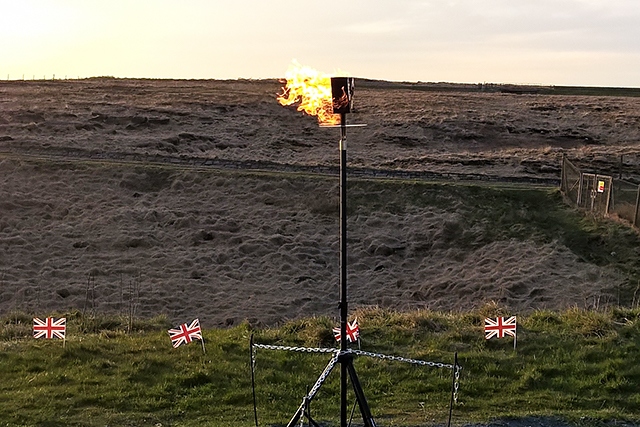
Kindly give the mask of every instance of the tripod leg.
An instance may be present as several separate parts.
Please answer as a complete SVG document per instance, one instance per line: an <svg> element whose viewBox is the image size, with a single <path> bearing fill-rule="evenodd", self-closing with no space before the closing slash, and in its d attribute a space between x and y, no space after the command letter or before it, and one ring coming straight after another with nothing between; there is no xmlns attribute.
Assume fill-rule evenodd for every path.
<svg viewBox="0 0 640 427"><path fill-rule="evenodd" d="M318 427L322 427L312 418L311 414L311 411L310 406L311 400L307 398L306 400L305 398L305 409L304 413L309 423L309 426ZM309 394L307 391L307 395Z"/></svg>
<svg viewBox="0 0 640 427"><path fill-rule="evenodd" d="M299 422L301 418L306 416L309 423L315 427L320 427L319 425L311 416L309 407L310 403L310 398L306 395L301 405L296 412L287 425L287 427L294 427Z"/></svg>
<svg viewBox="0 0 640 427"><path fill-rule="evenodd" d="M305 415L305 410L308 402L310 402L333 369L337 361L337 357L334 356L330 361L314 385L311 390L303 399L301 404L287 425L287 427L294 427L301 417Z"/></svg>
<svg viewBox="0 0 640 427"><path fill-rule="evenodd" d="M367 402L363 391L351 359L347 363L347 368L354 390L356 397L360 410L363 419L364 427L376 427L376 425Z"/></svg>
<svg viewBox="0 0 640 427"><path fill-rule="evenodd" d="M304 413L304 402L298 409L291 419L287 425L287 427L294 427L298 422L303 415Z"/></svg>

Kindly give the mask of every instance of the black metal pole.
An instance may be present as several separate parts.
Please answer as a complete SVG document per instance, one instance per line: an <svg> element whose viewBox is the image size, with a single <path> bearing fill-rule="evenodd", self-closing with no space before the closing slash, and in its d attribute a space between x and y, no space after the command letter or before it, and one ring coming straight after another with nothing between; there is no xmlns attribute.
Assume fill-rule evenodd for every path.
<svg viewBox="0 0 640 427"><path fill-rule="evenodd" d="M251 379L252 391L255 427L258 427L257 402L256 404L255 378L255 374L254 371L255 367L254 352L254 336L252 332L250 339L250 357Z"/></svg>
<svg viewBox="0 0 640 427"><path fill-rule="evenodd" d="M454 360L452 380L452 385L450 402L449 415L448 420L447 427L451 427L452 413L454 402L455 392L456 376L456 372L458 368L458 354L456 351L454 354Z"/></svg>
<svg viewBox="0 0 640 427"><path fill-rule="evenodd" d="M353 366L353 359L351 356L348 361L348 365L346 361L345 363L347 366L351 381L354 388L354 392L356 396L356 399L360 409L363 421L365 427L376 427L375 421L374 421L363 391L355 370Z"/></svg>
<svg viewBox="0 0 640 427"><path fill-rule="evenodd" d="M342 113L341 118L340 160L340 236L341 270L340 311L340 329L341 333L340 348L342 352L347 351L347 333L346 335L348 316L347 283L347 159L346 136L346 114ZM342 359L341 364L341 427L347 427L347 415L348 411L347 398L347 384L348 368L347 364Z"/></svg>
<svg viewBox="0 0 640 427"><path fill-rule="evenodd" d="M633 224L635 226L640 226L640 217L639 213L640 209L640 185L638 185L637 195L636 199L635 214Z"/></svg>

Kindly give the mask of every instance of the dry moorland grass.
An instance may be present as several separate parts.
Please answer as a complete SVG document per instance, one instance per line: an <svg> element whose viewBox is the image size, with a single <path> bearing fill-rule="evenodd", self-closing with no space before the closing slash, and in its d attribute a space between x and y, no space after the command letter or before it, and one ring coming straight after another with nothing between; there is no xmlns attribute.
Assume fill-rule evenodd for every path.
<svg viewBox="0 0 640 427"><path fill-rule="evenodd" d="M335 314L337 301L338 263L337 178L287 174L255 174L115 162L123 153L144 156L161 155L183 160L192 157L246 161L255 160L304 165L338 165L337 135L292 109L279 106L274 100L280 86L274 81L167 81L99 79L67 82L0 82L0 248L0 310L46 311L91 310L102 313L122 313L133 303L138 315L166 314L174 321L199 316L208 327L236 324L244 319L269 324L303 316ZM421 188L415 198L402 197L403 185L371 186L354 182L349 195L357 201L349 208L350 298L353 305L404 309L427 308L462 311L496 299L517 310L597 305L598 297L629 283L624 271L576 253L562 238L538 237L517 232L527 221L525 203L513 229L492 237L487 224L470 222L468 199L452 197L429 206L432 187ZM608 171L617 170L620 153L626 155L625 173L634 172L639 138L640 98L521 95L493 93L430 92L365 87L356 89L357 112L349 120L368 125L349 132L349 165L394 169L558 178L561 154ZM103 158L103 162L87 161L84 154Z"/></svg>

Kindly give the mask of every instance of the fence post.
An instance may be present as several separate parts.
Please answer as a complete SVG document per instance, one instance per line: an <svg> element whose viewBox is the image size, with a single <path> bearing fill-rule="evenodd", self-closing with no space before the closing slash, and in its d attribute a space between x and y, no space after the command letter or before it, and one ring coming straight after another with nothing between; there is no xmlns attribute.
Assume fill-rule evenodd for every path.
<svg viewBox="0 0 640 427"><path fill-rule="evenodd" d="M566 196L567 191L567 187L565 182L566 180L566 154L562 152L561 178L561 192L565 194Z"/></svg>
<svg viewBox="0 0 640 427"><path fill-rule="evenodd" d="M636 227L640 226L638 219L639 212L640 206L640 185L638 185L638 188L636 202L634 219L633 224Z"/></svg>
<svg viewBox="0 0 640 427"><path fill-rule="evenodd" d="M622 180L623 172L623 168L624 154L622 154L620 155L619 170L619 179Z"/></svg>
<svg viewBox="0 0 640 427"><path fill-rule="evenodd" d="M578 187L577 206L581 206L582 197L583 181L583 172L580 172L579 184Z"/></svg>
<svg viewBox="0 0 640 427"><path fill-rule="evenodd" d="M610 203L613 197L614 197L613 186L613 178L609 177L607 188L608 191L606 192L607 196L605 204L605 215L603 216L607 216L609 215L609 211Z"/></svg>

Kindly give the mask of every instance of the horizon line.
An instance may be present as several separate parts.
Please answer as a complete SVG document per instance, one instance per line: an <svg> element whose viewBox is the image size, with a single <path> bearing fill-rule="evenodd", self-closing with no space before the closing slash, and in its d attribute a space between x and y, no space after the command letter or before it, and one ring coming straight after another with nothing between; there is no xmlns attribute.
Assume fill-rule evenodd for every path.
<svg viewBox="0 0 640 427"><path fill-rule="evenodd" d="M391 80L352 76L357 80L372 82L409 85L440 85L463 86L506 86L540 88L580 88L603 89L640 89L640 86L575 85L565 84L525 83L497 82L455 82L455 81ZM122 77L106 75L83 77L70 77L66 75L63 77L56 77L56 74L52 74L50 79L46 75L41 78L37 78L33 74L31 80L24 75L18 78L11 78L8 74L6 79L0 80L0 82L18 82L22 81L26 82L31 81L43 82L50 81L73 81L99 79L128 80L187 81L286 81L286 77L263 77L259 78L247 77L225 78L196 78L174 77Z"/></svg>

